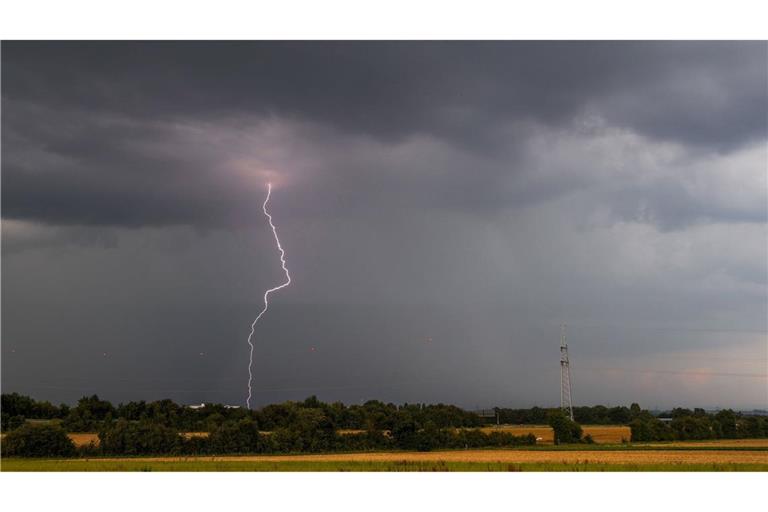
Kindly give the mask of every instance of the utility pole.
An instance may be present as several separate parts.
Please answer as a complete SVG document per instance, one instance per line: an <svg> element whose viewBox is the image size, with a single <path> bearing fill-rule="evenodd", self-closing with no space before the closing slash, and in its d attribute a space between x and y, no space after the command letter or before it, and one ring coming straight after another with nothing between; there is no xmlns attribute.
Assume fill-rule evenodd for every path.
<svg viewBox="0 0 768 512"><path fill-rule="evenodd" d="M565 323L561 327L561 343L560 347L561 357L560 361L561 371L561 391L560 406L562 411L573 420L574 418L571 397L571 380L569 360L567 343L565 331Z"/></svg>

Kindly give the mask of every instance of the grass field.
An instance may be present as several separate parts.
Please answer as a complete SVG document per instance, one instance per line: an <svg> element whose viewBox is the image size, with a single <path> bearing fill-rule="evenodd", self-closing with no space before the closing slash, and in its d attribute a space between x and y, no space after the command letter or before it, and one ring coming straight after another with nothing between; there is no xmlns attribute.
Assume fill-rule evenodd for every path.
<svg viewBox="0 0 768 512"><path fill-rule="evenodd" d="M317 472L359 471L378 472L485 472L552 471L575 472L662 471L768 471L768 464L714 463L689 464L635 463L624 464L579 462L571 463L512 463L490 462L428 461L303 461L197 460L178 460L166 461L135 459L111 460L50 460L8 459L2 461L2 471L80 471L154 471L233 471L300 472L304 471Z"/></svg>

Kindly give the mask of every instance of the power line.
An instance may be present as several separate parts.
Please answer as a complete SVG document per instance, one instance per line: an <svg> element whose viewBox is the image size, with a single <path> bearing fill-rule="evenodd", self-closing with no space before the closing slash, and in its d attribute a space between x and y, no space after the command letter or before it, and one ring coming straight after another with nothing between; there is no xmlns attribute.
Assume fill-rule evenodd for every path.
<svg viewBox="0 0 768 512"><path fill-rule="evenodd" d="M592 329L608 329L631 330L644 330L659 331L682 332L715 333L735 333L758 334L768 335L768 330L764 329L736 328L704 328L666 326L646 326L607 324L594 324L586 323L582 324L576 323L569 323L569 327Z"/></svg>
<svg viewBox="0 0 768 512"><path fill-rule="evenodd" d="M710 371L688 370L668 370L646 369L616 368L589 368L587 369L593 371L616 372L638 373L649 374L664 374L681 375L704 376L732 377L753 378L768 378L768 374L752 373L718 372Z"/></svg>

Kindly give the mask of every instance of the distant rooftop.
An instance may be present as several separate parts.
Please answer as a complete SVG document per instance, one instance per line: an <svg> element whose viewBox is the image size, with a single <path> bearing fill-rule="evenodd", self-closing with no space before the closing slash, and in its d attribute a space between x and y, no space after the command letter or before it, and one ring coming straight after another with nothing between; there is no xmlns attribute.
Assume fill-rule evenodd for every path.
<svg viewBox="0 0 768 512"><path fill-rule="evenodd" d="M212 405L214 404L199 403L201 404L188 405L184 406L191 409L200 409L205 407L208 405ZM237 409L241 407L238 405L230 405L224 404L223 407L229 409Z"/></svg>

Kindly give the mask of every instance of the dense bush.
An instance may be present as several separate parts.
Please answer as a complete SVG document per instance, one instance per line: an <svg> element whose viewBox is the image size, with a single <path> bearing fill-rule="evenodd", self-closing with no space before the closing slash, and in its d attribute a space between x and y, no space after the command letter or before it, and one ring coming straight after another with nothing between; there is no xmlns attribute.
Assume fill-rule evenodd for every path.
<svg viewBox="0 0 768 512"><path fill-rule="evenodd" d="M663 422L648 414L648 417L634 419L630 424L631 434L631 441L636 442L670 440L673 438L673 434Z"/></svg>
<svg viewBox="0 0 768 512"><path fill-rule="evenodd" d="M384 450L388 450L396 448L393 439L383 431L374 429L370 429L362 433L349 433L336 436L336 451L349 452Z"/></svg>
<svg viewBox="0 0 768 512"><path fill-rule="evenodd" d="M68 436L65 430L56 424L25 424L7 433L2 441L2 456L31 457L68 457L75 454L75 446Z"/></svg>
<svg viewBox="0 0 768 512"><path fill-rule="evenodd" d="M2 431L7 431L16 429L25 424L25 420L24 416L19 415L13 416L9 416L3 415L2 419L3 419Z"/></svg>
<svg viewBox="0 0 768 512"><path fill-rule="evenodd" d="M646 412L630 423L632 434L632 441L652 441L689 440L747 438L768 437L768 418L755 416L741 417L732 410L723 410L713 415L709 415L700 409L692 411L685 409L674 409L670 414L672 421L668 423L664 423Z"/></svg>
<svg viewBox="0 0 768 512"><path fill-rule="evenodd" d="M22 424L24 418L45 419L51 419L64 417L69 412L69 408L63 404L58 407L47 401L37 401L29 397L15 393L3 394L0 398L0 430L5 431L17 428Z"/></svg>
<svg viewBox="0 0 768 512"><path fill-rule="evenodd" d="M203 452L207 449L210 453L231 454L260 453L269 451L270 443L265 439L267 436L260 434L257 423L252 420L245 418L236 422L232 421L226 422L214 429L210 434L207 447L203 447Z"/></svg>
<svg viewBox="0 0 768 512"><path fill-rule="evenodd" d="M276 445L281 452L316 452L331 451L335 448L338 435L333 422L322 409L308 408L301 408L296 414L293 422L288 425L279 427L273 432Z"/></svg>
<svg viewBox="0 0 768 512"><path fill-rule="evenodd" d="M581 441L582 431L582 427L559 410L554 410L549 413L548 424L552 427L554 435L554 440L555 444L568 443L575 443Z"/></svg>
<svg viewBox="0 0 768 512"><path fill-rule="evenodd" d="M166 454L181 451L181 438L176 430L157 423L142 422L134 423L121 418L116 422L104 428L99 432L100 448L103 453L108 454L135 455L158 454Z"/></svg>
<svg viewBox="0 0 768 512"><path fill-rule="evenodd" d="M89 397L84 397L79 400L77 405L65 415L62 424L65 429L71 432L91 432L99 429L101 425L107 418L111 421L115 413L115 409L111 403L100 399L96 394Z"/></svg>

